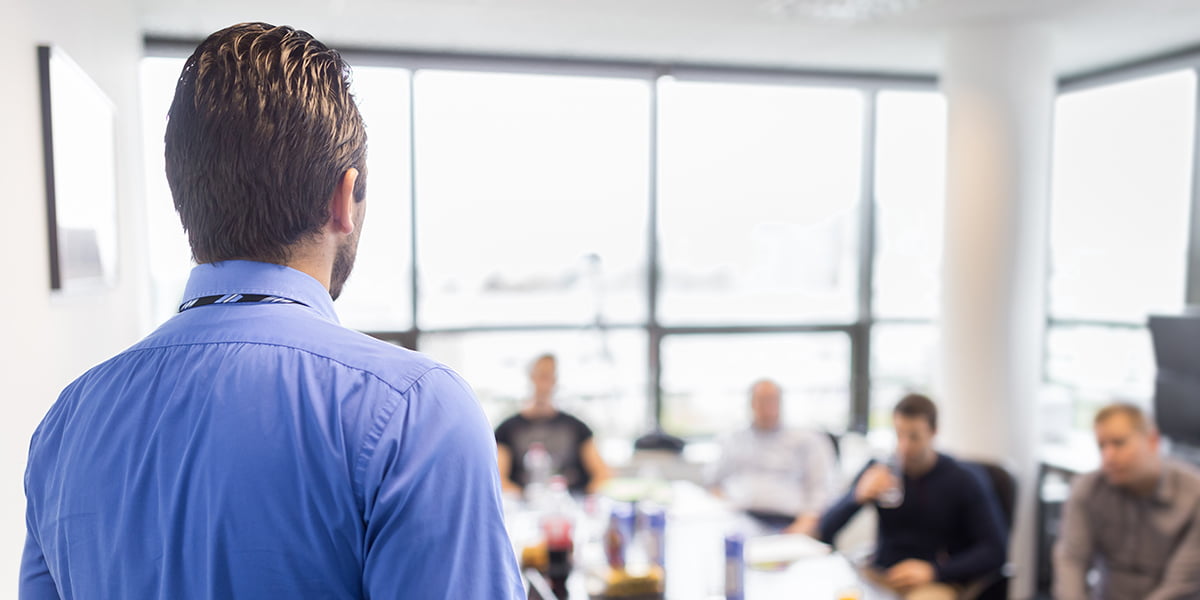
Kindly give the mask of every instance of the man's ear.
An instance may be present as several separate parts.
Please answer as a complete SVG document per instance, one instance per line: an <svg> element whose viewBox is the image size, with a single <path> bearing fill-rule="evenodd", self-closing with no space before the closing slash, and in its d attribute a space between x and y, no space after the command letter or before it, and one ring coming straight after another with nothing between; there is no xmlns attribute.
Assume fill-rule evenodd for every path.
<svg viewBox="0 0 1200 600"><path fill-rule="evenodd" d="M330 216L327 225L332 228L332 232L348 235L354 231L355 224L354 219L354 189L359 173L356 168L350 168L343 174L335 188L330 201Z"/></svg>

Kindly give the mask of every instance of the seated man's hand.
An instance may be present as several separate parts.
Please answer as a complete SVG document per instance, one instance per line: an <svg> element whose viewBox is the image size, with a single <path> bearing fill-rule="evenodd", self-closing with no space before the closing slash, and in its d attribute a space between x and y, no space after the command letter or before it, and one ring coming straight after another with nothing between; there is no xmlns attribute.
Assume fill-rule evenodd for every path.
<svg viewBox="0 0 1200 600"><path fill-rule="evenodd" d="M925 561L914 559L907 559L896 564L885 572L885 581L888 585L903 591L934 581L935 572L932 564Z"/></svg>
<svg viewBox="0 0 1200 600"><path fill-rule="evenodd" d="M501 488L502 494L508 495L519 499L523 494L523 488L520 486L507 479L503 479L501 482Z"/></svg>
<svg viewBox="0 0 1200 600"><path fill-rule="evenodd" d="M818 534L818 528L819 516L816 514L809 513L799 516L782 532L786 534L801 534L816 538Z"/></svg>
<svg viewBox="0 0 1200 600"><path fill-rule="evenodd" d="M864 472L855 488L855 501L860 505L877 499L883 492L896 484L895 477L886 466L879 464L874 464Z"/></svg>

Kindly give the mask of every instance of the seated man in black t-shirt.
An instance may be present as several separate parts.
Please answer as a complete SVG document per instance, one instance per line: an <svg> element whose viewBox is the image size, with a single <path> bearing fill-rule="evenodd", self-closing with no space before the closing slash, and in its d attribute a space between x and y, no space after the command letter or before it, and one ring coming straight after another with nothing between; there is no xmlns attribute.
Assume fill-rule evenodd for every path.
<svg viewBox="0 0 1200 600"><path fill-rule="evenodd" d="M925 396L912 394L903 398L894 409L893 422L897 438L896 456L903 472L902 499L891 495L899 483L888 467L878 463L869 464L858 476L847 494L825 512L818 523L821 540L831 542L841 528L866 504L874 504L878 516L876 549L868 575L901 592L906 599L954 599L960 589L1001 568L1006 560L1007 538L995 493L981 476L949 456L936 451L932 446L937 424L937 407Z"/></svg>
<svg viewBox="0 0 1200 600"><path fill-rule="evenodd" d="M569 490L574 493L588 493L596 491L609 477L609 469L598 452L591 429L576 417L554 408L553 395L557 381L555 356L546 353L535 360L529 371L533 392L531 399L519 413L503 421L495 430L501 484L506 492L521 493L531 476L526 470L526 455L532 447L540 445L549 456L549 474L558 474L565 478Z"/></svg>

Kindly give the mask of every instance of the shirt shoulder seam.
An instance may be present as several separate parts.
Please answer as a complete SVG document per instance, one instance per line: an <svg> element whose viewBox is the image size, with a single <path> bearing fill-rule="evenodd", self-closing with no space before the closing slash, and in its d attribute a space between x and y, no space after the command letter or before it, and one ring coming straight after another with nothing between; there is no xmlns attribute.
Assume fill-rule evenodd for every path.
<svg viewBox="0 0 1200 600"><path fill-rule="evenodd" d="M365 470L383 433L400 404L415 385L433 371L449 371L443 366L433 363L413 378L403 390L399 388L373 371L349 364L343 361L312 350L289 344L271 342L231 339L230 340L206 341L166 344L140 348L130 348L121 356L160 349L193 346L235 344L244 344L285 348L320 358L369 376L383 385L395 395L385 403L373 415L371 428L365 434L356 454L352 476L353 491L360 506L365 506L365 497L363 491L365 487Z"/></svg>
<svg viewBox="0 0 1200 600"><path fill-rule="evenodd" d="M228 340L204 341L177 343L131 348L121 353L117 358L130 354L169 348L177 348L181 347L234 344L243 344L259 346L268 346L289 349L324 359L349 369L367 374L398 394L405 394L408 389L402 390L372 370L350 364L345 361L320 352L290 344L283 343L246 340L230 339ZM429 371L439 368L438 365L430 365L428 369L413 379L408 388Z"/></svg>
<svg viewBox="0 0 1200 600"><path fill-rule="evenodd" d="M398 393L393 402L388 402L376 412L371 428L365 435L356 457L353 477L355 481L355 494L363 507L365 507L366 470L377 449L384 432L393 420L396 412L402 402L406 398L413 387L431 373L435 371L450 373L449 369L441 365L434 364L412 380L405 390L401 391L392 386L388 386Z"/></svg>

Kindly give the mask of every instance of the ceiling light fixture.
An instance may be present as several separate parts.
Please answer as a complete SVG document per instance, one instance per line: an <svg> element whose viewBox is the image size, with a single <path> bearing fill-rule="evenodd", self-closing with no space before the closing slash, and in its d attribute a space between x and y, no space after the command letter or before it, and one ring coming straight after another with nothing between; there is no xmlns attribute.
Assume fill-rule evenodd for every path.
<svg viewBox="0 0 1200 600"><path fill-rule="evenodd" d="M863 22L892 16L909 11L926 2L926 0L765 0L764 6L768 12L780 15L808 18L815 20L839 22Z"/></svg>

